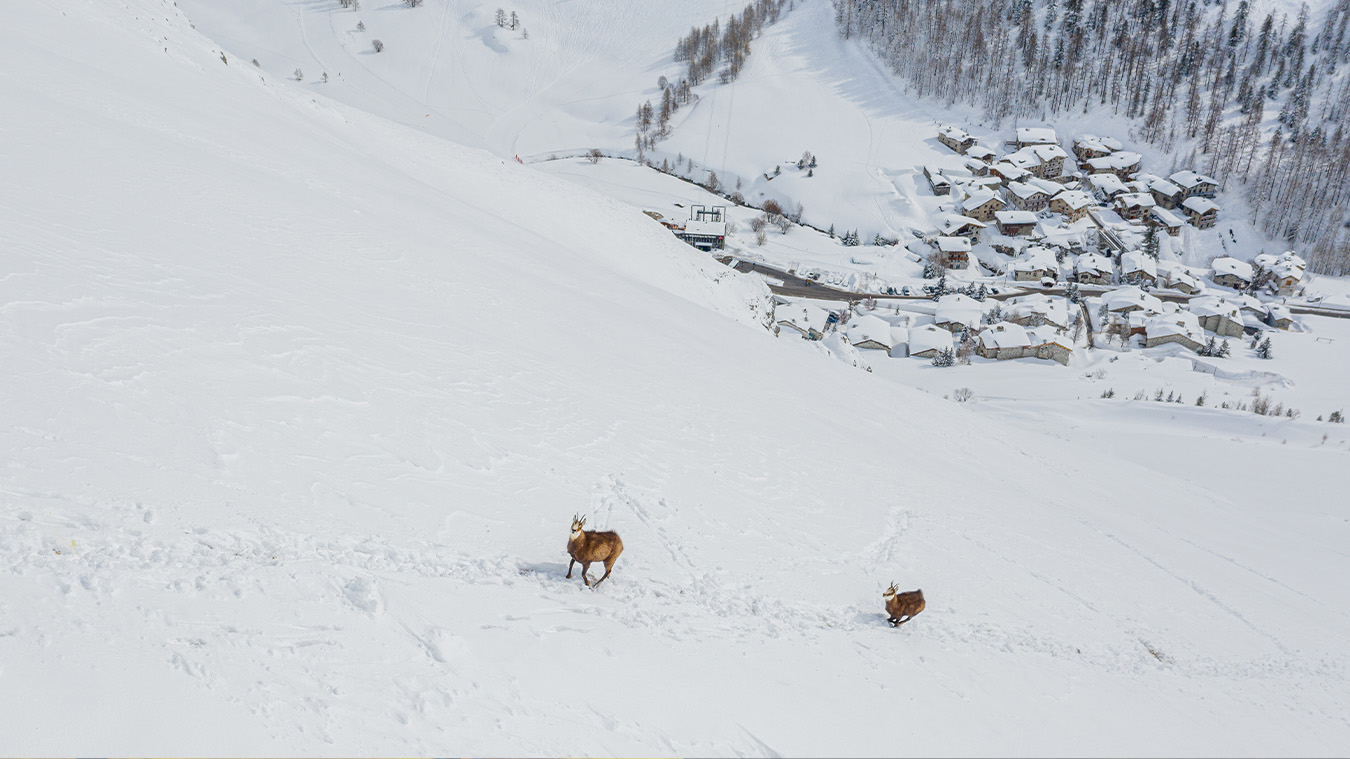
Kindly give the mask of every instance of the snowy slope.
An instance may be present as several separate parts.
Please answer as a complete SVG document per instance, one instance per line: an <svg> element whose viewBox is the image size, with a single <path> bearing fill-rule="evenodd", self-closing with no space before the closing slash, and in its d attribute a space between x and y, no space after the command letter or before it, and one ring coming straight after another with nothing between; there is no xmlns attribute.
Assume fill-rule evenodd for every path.
<svg viewBox="0 0 1350 759"><path fill-rule="evenodd" d="M1288 524L1266 504L1210 492L1142 466L1082 459L1080 450L857 370L763 331L764 287L712 264L633 209L541 173L332 102L258 72L196 33L168 1L29 3L9 21L0 56L0 215L0 336L5 462L0 478L0 742L12 754L658 754L1339 753L1350 736L1346 703L1344 505ZM593 593L566 579L566 522L575 511L622 533L627 549L610 581ZM929 610L897 632L884 624L879 593L892 580L926 590ZM1298 552L1315 571L1273 575L1252 569L1262 551Z"/></svg>
<svg viewBox="0 0 1350 759"><path fill-rule="evenodd" d="M669 57L676 37L726 11L725 2L710 0L674 3L586 2L559 3L552 0L529 0L509 6L521 22L517 31L496 26L495 12L501 5L463 0L432 0L417 8L407 8L398 0L366 0L356 9L343 9L337 0L294 2L287 0L185 0L180 4L197 27L235 56L259 61L260 69L273 76L291 78L298 67L305 75L304 86L324 95L462 143L487 147L501 155L580 151L594 147L632 147L632 118L640 89L654 89L657 76L649 65ZM382 40L385 51L375 55L371 42ZM318 82L323 72L330 74L328 84Z"/></svg>

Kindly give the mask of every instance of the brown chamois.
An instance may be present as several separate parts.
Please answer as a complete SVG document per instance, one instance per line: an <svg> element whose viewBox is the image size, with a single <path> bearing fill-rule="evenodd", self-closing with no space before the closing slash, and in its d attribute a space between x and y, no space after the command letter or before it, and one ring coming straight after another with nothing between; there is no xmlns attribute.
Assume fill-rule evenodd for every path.
<svg viewBox="0 0 1350 759"><path fill-rule="evenodd" d="M582 575L583 581L587 586L591 586L587 574L590 565L595 562L603 562L606 569L605 573L595 584L594 588L609 577L615 562L623 550L623 544L618 534L611 531L583 531L586 516L579 518L574 515L567 547L571 559L566 577L570 579L574 565L580 561L583 568Z"/></svg>
<svg viewBox="0 0 1350 759"><path fill-rule="evenodd" d="M922 590L918 590L906 592L898 592L897 586L893 582L883 594L888 620L892 626L896 627L908 621L926 608Z"/></svg>

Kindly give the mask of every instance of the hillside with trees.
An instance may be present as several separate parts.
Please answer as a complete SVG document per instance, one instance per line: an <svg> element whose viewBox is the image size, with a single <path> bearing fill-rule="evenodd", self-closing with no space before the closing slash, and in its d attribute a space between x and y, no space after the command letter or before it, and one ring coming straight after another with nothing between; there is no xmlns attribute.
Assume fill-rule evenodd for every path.
<svg viewBox="0 0 1350 759"><path fill-rule="evenodd" d="M995 121L1023 118L1044 120L1099 109L1130 120L1136 138L1183 158L1181 163L1211 174L1246 197L1255 222L1268 234L1305 250L1312 269L1321 273L1350 274L1350 138L1343 127L1350 108L1350 79L1344 75L1350 55L1350 0L1338 0L1315 15L1305 3L1294 16L1276 11L1256 17L1248 0L1235 4L1174 0L1144 0L1127 3L1090 0L835 0L836 22L843 37L864 39L885 63L921 97L973 106Z"/></svg>

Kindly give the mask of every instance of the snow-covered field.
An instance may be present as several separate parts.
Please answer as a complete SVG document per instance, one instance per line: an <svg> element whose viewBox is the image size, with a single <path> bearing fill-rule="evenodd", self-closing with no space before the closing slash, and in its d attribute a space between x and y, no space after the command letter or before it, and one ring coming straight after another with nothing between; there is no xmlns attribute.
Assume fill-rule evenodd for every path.
<svg viewBox="0 0 1350 759"><path fill-rule="evenodd" d="M461 754L477 755L1340 754L1349 743L1346 586L1350 507L1338 494L1348 445L1311 421L1336 394L1300 398L1304 417L1275 430L1251 415L1063 394L1001 398L974 370L998 370L1023 389L1082 371L1026 361L950 369L977 397L956 405L923 361L864 372L764 330L769 291L678 242L635 207L565 177L566 161L522 167L509 159L620 137L624 80L647 86L675 35L723 9L699 2L642 12L617 2L522 6L528 39L502 40L487 5L430 1L420 10L367 0L363 23L387 45L378 56L311 22L337 23L332 3L207 2L39 0L10 15L0 61L0 340L4 462L0 481L0 746L8 755ZM566 527L574 512L623 535L626 551L599 591L566 579ZM928 610L898 631L885 624L880 593L891 580L926 591ZM1144 382L1150 368L1130 353L1083 387ZM275 19L294 16L329 84L295 54L294 32ZM486 86L518 77L514 67L539 71L526 97ZM1326 361L1290 340L1290 367ZM482 49L512 61L489 78ZM549 55L511 57L517 43L539 44ZM446 80L484 86L473 103Z"/></svg>

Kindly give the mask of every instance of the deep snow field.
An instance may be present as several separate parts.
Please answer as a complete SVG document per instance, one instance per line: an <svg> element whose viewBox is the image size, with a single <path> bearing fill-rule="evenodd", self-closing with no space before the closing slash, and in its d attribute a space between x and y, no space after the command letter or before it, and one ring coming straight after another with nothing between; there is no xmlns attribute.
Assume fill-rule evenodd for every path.
<svg viewBox="0 0 1350 759"><path fill-rule="evenodd" d="M1309 321L1339 349L1334 360L1290 344L1287 363L1304 417L1286 424L1218 410L1096 398L1104 384L1151 390L1162 380L1134 353L1105 368L1011 361L937 371L918 360L865 372L765 330L769 289L675 240L628 200L566 176L567 160L519 165L510 159L631 142L631 107L661 72L675 36L727 9L720 4L529 3L519 7L529 39L493 32L493 5L365 0L360 17L386 52L348 39L357 17L327 0L34 1L7 17L0 58L0 398L6 459L0 473L0 753L15 755L861 755L930 754L1339 755L1350 742L1347 449L1341 425L1317 425L1344 374L1347 322ZM622 535L627 550L598 591L565 578L567 522L577 512ZM890 581L926 591L928 610L898 631L885 624L880 595ZM854 92L845 61L800 88ZM814 20L820 49L774 51L789 74L795 55L823 55L835 39ZM817 15L823 0L806 0L765 38ZM951 383L975 390L966 405L943 398ZM801 141L828 165L826 134Z"/></svg>

